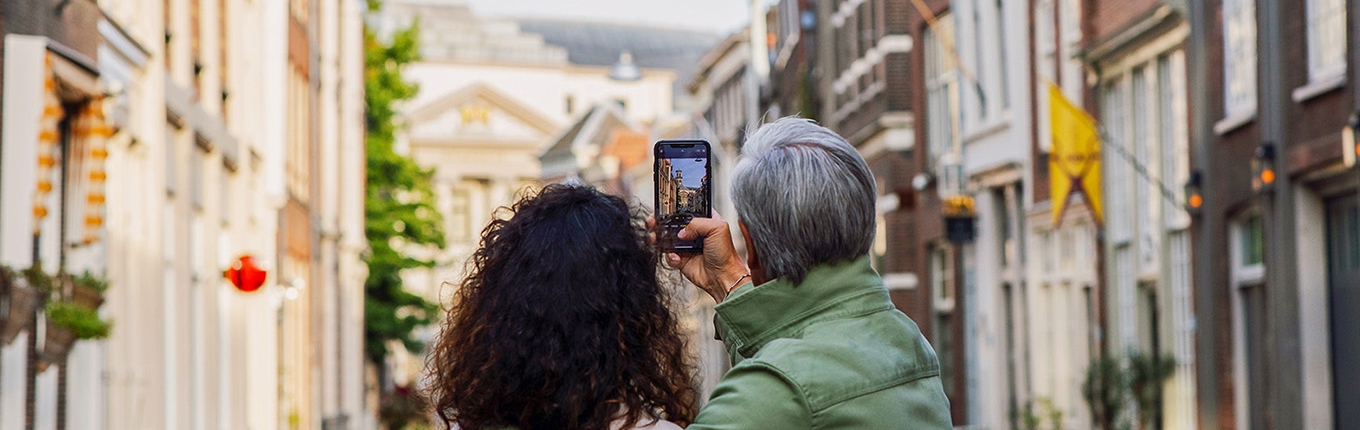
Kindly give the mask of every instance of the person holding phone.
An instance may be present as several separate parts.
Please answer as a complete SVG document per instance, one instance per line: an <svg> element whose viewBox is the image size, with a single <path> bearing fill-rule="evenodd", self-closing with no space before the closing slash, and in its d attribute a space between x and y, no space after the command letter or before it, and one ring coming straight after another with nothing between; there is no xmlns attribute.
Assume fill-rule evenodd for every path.
<svg viewBox="0 0 1360 430"><path fill-rule="evenodd" d="M942 388L938 358L913 321L894 307L878 273L870 266L868 254L875 234L876 187L871 171L856 149L834 132L801 118L783 118L760 128L747 139L730 184L747 255L746 264L738 256L726 221L695 217L676 235L679 241L702 241L701 252L668 252L665 261L717 301L715 323L733 363L689 429L951 429L949 403Z"/></svg>
<svg viewBox="0 0 1360 430"><path fill-rule="evenodd" d="M485 429L676 430L692 421L695 411L694 373L670 305L670 297L657 278L657 253L649 245L640 215L635 215L621 198L606 195L588 186L552 184L514 204L509 218L497 217L483 231L480 245L468 262L469 273L461 283L428 359L428 390L434 411L444 428Z"/></svg>

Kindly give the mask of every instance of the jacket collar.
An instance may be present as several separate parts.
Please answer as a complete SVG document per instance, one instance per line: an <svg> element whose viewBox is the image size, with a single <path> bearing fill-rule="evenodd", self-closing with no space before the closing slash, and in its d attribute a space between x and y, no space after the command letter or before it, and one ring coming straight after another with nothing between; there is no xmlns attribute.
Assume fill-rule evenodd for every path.
<svg viewBox="0 0 1360 430"><path fill-rule="evenodd" d="M782 277L754 287L741 286L723 302L715 306L717 331L736 359L751 356L768 342L783 337L795 335L808 325L823 320L864 315L894 308L879 275L870 265L868 255L854 260L816 266L809 271L803 282L795 285Z"/></svg>

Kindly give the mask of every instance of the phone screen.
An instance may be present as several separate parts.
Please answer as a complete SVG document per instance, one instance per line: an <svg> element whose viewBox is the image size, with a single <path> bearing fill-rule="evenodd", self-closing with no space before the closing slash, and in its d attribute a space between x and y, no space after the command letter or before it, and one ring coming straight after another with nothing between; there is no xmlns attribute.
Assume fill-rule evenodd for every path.
<svg viewBox="0 0 1360 430"><path fill-rule="evenodd" d="M695 217L711 217L711 171L708 142L703 141L660 141L655 147L656 218L658 229L658 244L664 251L695 252L702 250L702 240L686 241L676 239L678 232Z"/></svg>

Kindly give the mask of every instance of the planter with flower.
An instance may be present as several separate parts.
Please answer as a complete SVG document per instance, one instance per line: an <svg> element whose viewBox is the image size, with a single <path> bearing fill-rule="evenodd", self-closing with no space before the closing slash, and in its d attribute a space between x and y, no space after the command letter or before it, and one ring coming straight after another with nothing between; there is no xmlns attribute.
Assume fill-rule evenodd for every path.
<svg viewBox="0 0 1360 430"><path fill-rule="evenodd" d="M28 328L34 312L43 302L52 289L52 279L38 267L31 267L20 272L16 272L7 267L0 266L0 346L7 345L16 339L19 333Z"/></svg>
<svg viewBox="0 0 1360 430"><path fill-rule="evenodd" d="M100 317L98 311L73 301L52 301L45 306L46 322L46 333L41 353L42 361L49 364L63 362L75 341L107 338L110 332L111 324Z"/></svg>
<svg viewBox="0 0 1360 430"><path fill-rule="evenodd" d="M53 300L44 307L46 318L46 333L40 354L41 360L38 367L45 368L48 364L63 363L76 340L102 339L108 336L111 325L99 316L98 308L103 302L103 293L108 289L108 282L104 279L94 275L87 271L78 276L63 274L57 276L53 290Z"/></svg>
<svg viewBox="0 0 1360 430"><path fill-rule="evenodd" d="M92 309L98 309L104 301L104 295L110 285L107 279L97 276L88 271L86 271L81 274L76 276L72 279L71 298L74 302L85 306Z"/></svg>

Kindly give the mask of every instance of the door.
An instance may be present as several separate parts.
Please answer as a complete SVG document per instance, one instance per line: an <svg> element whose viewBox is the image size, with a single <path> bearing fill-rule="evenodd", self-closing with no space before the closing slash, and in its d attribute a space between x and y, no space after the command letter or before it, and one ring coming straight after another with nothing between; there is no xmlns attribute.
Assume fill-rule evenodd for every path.
<svg viewBox="0 0 1360 430"><path fill-rule="evenodd" d="M1354 364L1360 362L1360 330L1355 329L1360 326L1360 199L1353 195L1328 201L1327 206L1328 217L1329 279L1333 376L1336 428L1345 430L1360 429L1360 392L1360 367Z"/></svg>

